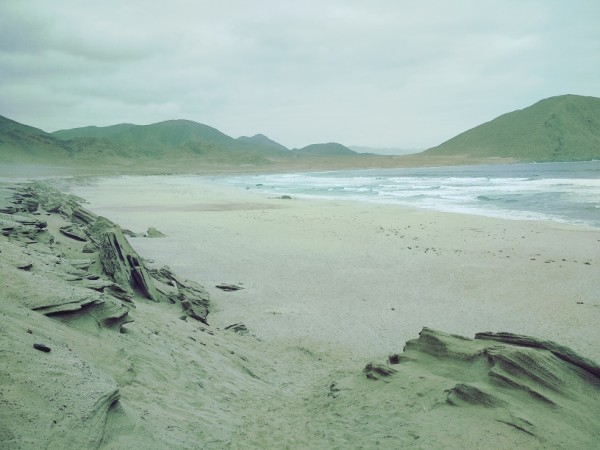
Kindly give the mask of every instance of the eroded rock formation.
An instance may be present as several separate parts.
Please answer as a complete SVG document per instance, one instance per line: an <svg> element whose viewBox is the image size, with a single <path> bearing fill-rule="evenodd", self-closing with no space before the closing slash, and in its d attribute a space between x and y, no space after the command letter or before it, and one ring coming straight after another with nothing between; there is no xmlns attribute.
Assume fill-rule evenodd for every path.
<svg viewBox="0 0 600 450"><path fill-rule="evenodd" d="M490 430L490 422L504 425L528 436L528 442L543 447L547 442L558 443L560 448L569 448L569 442L598 442L600 426L596 418L600 415L600 366L570 349L554 342L508 333L479 333L472 339L424 328L418 338L407 342L402 353L395 356L393 365L369 364L364 371L368 378L384 381L409 392L415 392L422 405L427 404L450 424L469 418L474 427L481 423ZM465 408L464 414L458 411Z"/></svg>
<svg viewBox="0 0 600 450"><path fill-rule="evenodd" d="M44 283L60 286L66 280L72 288L57 295L48 295L41 298L29 299L25 302L29 308L50 315L65 317L70 313L89 314L95 318L101 326L118 327L132 320L129 313L133 306L132 299L136 296L157 302L177 303L186 315L207 324L209 293L197 283L178 277L167 268L156 270L149 270L144 261L130 245L120 227L106 218L98 216L79 205L81 199L60 192L43 183L35 182L17 189L11 188L2 198L7 199L0 206L0 230L5 237L26 247L29 253L36 252L34 258L44 262L35 264L15 255L23 269L44 277ZM89 256L83 260L78 254ZM56 257L69 254L69 258ZM53 226L49 227L48 221L53 221ZM40 220L43 215L48 220Z"/></svg>

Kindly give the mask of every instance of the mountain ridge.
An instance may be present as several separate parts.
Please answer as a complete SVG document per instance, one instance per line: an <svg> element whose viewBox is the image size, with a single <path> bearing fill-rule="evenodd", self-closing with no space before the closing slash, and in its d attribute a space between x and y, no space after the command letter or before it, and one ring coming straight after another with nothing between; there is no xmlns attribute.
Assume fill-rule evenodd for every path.
<svg viewBox="0 0 600 450"><path fill-rule="evenodd" d="M464 132L435 147L426 150L422 155L446 156L495 157L514 158L521 162L560 162L600 159L600 98L568 94L543 99L528 107L504 114Z"/></svg>
<svg viewBox="0 0 600 450"><path fill-rule="evenodd" d="M144 165L168 160L170 164L189 164L263 165L275 162L304 161L311 157L317 157L322 165L328 156L332 163L346 157L349 165L356 164L355 156L375 158L373 164L384 163L382 155L361 154L339 143L322 143L291 150L262 134L233 138L211 126L184 119L169 120L147 125L123 123L104 127L91 126L47 132L0 115L0 163L15 164L52 164L109 166L118 165ZM395 156L392 164L401 165L411 157L409 164L471 164L488 160L524 162L580 161L600 159L600 98L570 94L543 99L528 107L507 113L464 132L426 151L409 156Z"/></svg>
<svg viewBox="0 0 600 450"><path fill-rule="evenodd" d="M292 151L295 155L330 156L339 156L343 155L348 156L353 156L358 154L349 148L341 144L333 142L328 143L322 143L312 144L299 149L293 149Z"/></svg>

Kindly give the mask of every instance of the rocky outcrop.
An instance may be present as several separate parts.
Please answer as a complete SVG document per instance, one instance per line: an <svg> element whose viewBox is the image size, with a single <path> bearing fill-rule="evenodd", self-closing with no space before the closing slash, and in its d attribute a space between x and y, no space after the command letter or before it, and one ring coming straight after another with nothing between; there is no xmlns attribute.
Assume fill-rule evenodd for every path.
<svg viewBox="0 0 600 450"><path fill-rule="evenodd" d="M138 291L143 297L158 302L167 300L156 288L154 283L141 259L133 249L123 234L119 226L99 216L88 230L98 248L99 258L105 273L117 284L126 289Z"/></svg>
<svg viewBox="0 0 600 450"><path fill-rule="evenodd" d="M450 427L467 417L472 421L477 418L478 427L505 432L491 424L509 427L522 435L522 441L532 448L543 447L547 442L558 443L558 448L567 448L574 442L593 444L600 436L600 424L596 419L600 413L600 372L597 364L562 345L532 337L507 333L478 333L474 339L423 328L418 338L407 342L402 354L394 355L394 366L370 363L364 372L368 378L385 381L402 389L415 391L419 403L431 405ZM469 409L463 413L458 410Z"/></svg>
<svg viewBox="0 0 600 450"><path fill-rule="evenodd" d="M24 270L30 271L49 286L49 295L38 298L25 299L24 304L31 309L50 315L67 319L84 314L94 318L101 326L118 327L132 320L129 314L135 297L143 298L157 302L177 303L187 316L206 324L209 305L209 296L206 290L198 284L178 277L167 268L151 271L129 243L120 227L107 219L96 215L81 206L77 197L64 194L43 183L37 182L3 191L0 218L0 232L9 239L26 246L36 244L35 248L42 263L35 265L27 258L15 257ZM42 215L56 223L51 232L46 220L39 220ZM69 290L64 290L64 281L73 287ZM67 259L56 255L72 255ZM148 232L158 237L159 232L152 232ZM90 256L84 260L78 255Z"/></svg>
<svg viewBox="0 0 600 450"><path fill-rule="evenodd" d="M160 281L157 288L161 294L167 297L171 303L178 303L186 315L208 325L207 318L209 311L210 297L207 291L199 284L190 280L181 278L174 274L168 266L164 266L159 270L150 271L155 280Z"/></svg>

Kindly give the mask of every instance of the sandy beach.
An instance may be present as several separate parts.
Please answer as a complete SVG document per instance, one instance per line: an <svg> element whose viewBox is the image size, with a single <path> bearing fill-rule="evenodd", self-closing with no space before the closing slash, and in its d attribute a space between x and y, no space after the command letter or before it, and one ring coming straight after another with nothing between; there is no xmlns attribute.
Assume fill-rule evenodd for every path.
<svg viewBox="0 0 600 450"><path fill-rule="evenodd" d="M599 301L600 230L542 221L516 221L344 201L275 198L258 190L223 187L206 178L192 186L177 177L134 176L62 181L60 187L82 198L89 214L71 202L69 217L84 217L90 227L74 226L51 204L34 204L31 215L1 215L5 237L0 242L0 270L3 276L0 333L0 357L11 370L1 374L0 441L5 448L235 448L341 448L593 448L600 435L597 422L600 361ZM89 291L99 285L115 288L83 250L98 239L95 231L102 221L93 213L118 223L143 261L160 292L171 292L166 272L181 291L167 301L152 301L133 291L134 298L123 302ZM203 291L192 284L200 283L211 297L207 324L194 319L181 299ZM87 303L105 308L44 315L38 304ZM474 340L475 333L488 331L530 336L536 340L510 335L484 335ZM31 347L40 341L53 349L45 354ZM166 236L149 239L150 226ZM105 315L123 325L107 328ZM224 284L242 289L227 292L216 286Z"/></svg>
<svg viewBox="0 0 600 450"><path fill-rule="evenodd" d="M131 239L133 246L144 256L208 287L215 305L210 319L217 327L243 321L261 340L302 342L307 347L331 350L364 359L397 351L424 326L469 336L484 330L516 332L559 341L600 360L598 328L600 277L596 276L600 253L600 230L548 222L506 220L353 202L274 198L260 192L223 187L209 182L193 188L174 182L153 182L151 177L103 179L96 186L80 186L72 190L89 201L89 209L139 233L152 225L168 236L159 240ZM223 282L243 285L244 290L226 294L213 286Z"/></svg>

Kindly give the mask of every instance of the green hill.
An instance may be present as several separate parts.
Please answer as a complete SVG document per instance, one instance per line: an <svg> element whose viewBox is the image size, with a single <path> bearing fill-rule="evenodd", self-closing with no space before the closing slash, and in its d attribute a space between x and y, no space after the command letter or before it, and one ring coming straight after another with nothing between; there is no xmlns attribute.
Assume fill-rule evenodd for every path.
<svg viewBox="0 0 600 450"><path fill-rule="evenodd" d="M47 163L66 158L71 150L70 146L47 133L39 129L19 123L0 115L0 162L5 163L38 163L43 162Z"/></svg>
<svg viewBox="0 0 600 450"><path fill-rule="evenodd" d="M269 144L265 144L257 141L247 142L237 140L209 126L191 121L185 120L172 120L148 125L140 125L122 124L105 127L87 127L54 132L53 136L69 140L85 138L90 139L106 139L121 150L121 154L131 158L177 158L202 156L206 158L223 162L229 159L237 162L244 160L257 162L268 156L280 155L282 151Z"/></svg>
<svg viewBox="0 0 600 450"><path fill-rule="evenodd" d="M286 147L272 140L266 136L262 134L258 134L251 137L243 136L237 138L237 141L242 142L249 145L255 146L259 146L266 149L270 149L275 151L283 156L289 155L289 149Z"/></svg>
<svg viewBox="0 0 600 450"><path fill-rule="evenodd" d="M309 145L300 149L295 149L292 151L295 155L302 156L328 156L357 155L356 152L341 144L337 143L323 143L321 144L315 144Z"/></svg>
<svg viewBox="0 0 600 450"><path fill-rule="evenodd" d="M493 157L511 158L518 161L527 162L560 161L578 161L600 159L600 99L595 97L587 97L572 95L563 95L542 100L527 108L508 113L465 132L441 144L422 153L422 155L441 156L462 156L478 158Z"/></svg>

